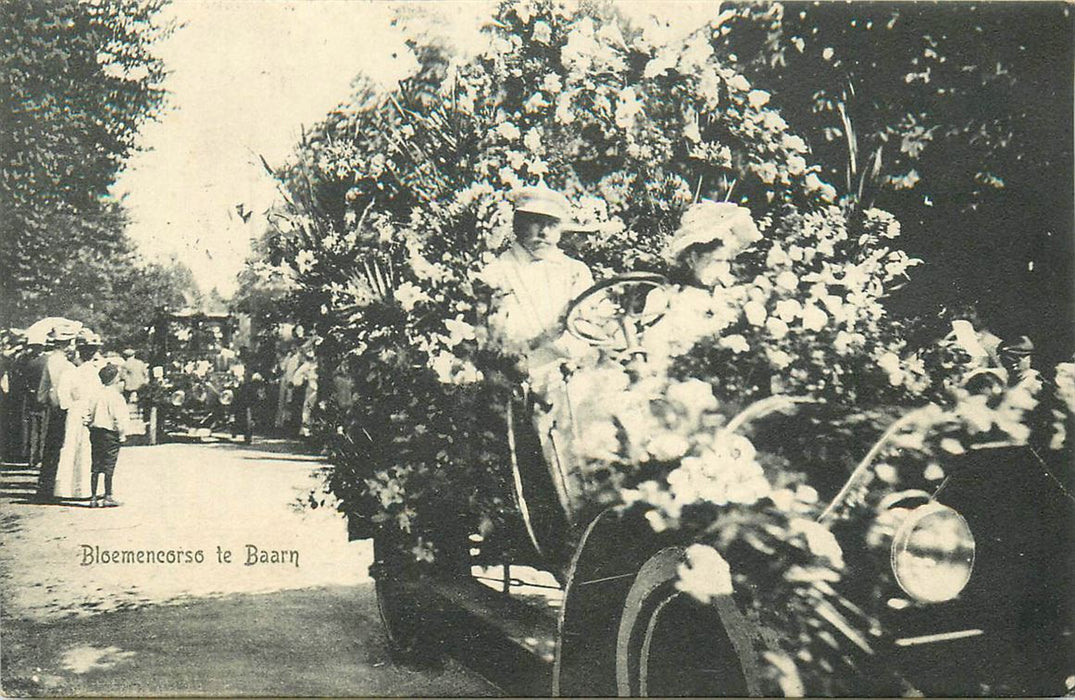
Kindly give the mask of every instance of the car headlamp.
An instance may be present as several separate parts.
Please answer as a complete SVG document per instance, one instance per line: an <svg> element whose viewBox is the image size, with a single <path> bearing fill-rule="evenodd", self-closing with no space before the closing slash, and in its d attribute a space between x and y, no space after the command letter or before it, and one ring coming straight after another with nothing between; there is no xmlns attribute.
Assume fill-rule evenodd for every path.
<svg viewBox="0 0 1075 700"><path fill-rule="evenodd" d="M921 602L936 603L950 600L958 596L969 581L974 566L975 544L973 535L964 518L952 508L932 501L909 512L894 534L891 549L891 566L897 582L908 595Z"/></svg>
<svg viewBox="0 0 1075 700"><path fill-rule="evenodd" d="M175 407L179 407L183 405L185 401L185 393L182 389L178 389L171 394L169 398L169 403Z"/></svg>
<svg viewBox="0 0 1075 700"><path fill-rule="evenodd" d="M219 395L218 399L221 405L227 406L232 404L234 400L234 391L231 389L224 389Z"/></svg>

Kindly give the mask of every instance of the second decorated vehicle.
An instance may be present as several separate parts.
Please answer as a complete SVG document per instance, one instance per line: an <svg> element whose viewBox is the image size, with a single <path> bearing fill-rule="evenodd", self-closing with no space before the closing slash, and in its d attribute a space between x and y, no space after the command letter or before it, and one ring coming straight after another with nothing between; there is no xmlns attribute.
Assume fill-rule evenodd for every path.
<svg viewBox="0 0 1075 700"><path fill-rule="evenodd" d="M243 398L246 388L244 382L245 369L232 345L237 320L227 313L204 313L184 310L162 314L152 326L151 339L154 354L149 393L156 410L158 436L181 436L204 437L223 432L248 434L248 419Z"/></svg>

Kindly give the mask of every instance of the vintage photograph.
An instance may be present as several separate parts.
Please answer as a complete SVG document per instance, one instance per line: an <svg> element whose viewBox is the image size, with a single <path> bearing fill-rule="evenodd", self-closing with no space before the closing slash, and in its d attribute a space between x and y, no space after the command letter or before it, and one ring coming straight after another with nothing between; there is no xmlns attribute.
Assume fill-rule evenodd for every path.
<svg viewBox="0 0 1075 700"><path fill-rule="evenodd" d="M0 306L0 690L7 697L1075 696L1075 131L1075 25L1067 2L849 3L592 0L0 0L2 46Z"/></svg>

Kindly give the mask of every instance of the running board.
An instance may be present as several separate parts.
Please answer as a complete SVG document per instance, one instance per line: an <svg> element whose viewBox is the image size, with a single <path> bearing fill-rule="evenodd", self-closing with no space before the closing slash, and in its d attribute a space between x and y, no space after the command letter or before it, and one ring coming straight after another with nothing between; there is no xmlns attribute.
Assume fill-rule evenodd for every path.
<svg viewBox="0 0 1075 700"><path fill-rule="evenodd" d="M556 611L552 609L544 610L503 593L497 592L470 577L446 581L437 581L432 592L442 601L476 618L487 625L494 628L506 639L519 648L547 663L554 661L557 624Z"/></svg>
<svg viewBox="0 0 1075 700"><path fill-rule="evenodd" d="M435 581L426 591L431 603L443 610L448 624L443 642L445 651L485 677L509 695L547 696L550 692L557 637L557 611L551 608L543 609L492 589L470 577Z"/></svg>

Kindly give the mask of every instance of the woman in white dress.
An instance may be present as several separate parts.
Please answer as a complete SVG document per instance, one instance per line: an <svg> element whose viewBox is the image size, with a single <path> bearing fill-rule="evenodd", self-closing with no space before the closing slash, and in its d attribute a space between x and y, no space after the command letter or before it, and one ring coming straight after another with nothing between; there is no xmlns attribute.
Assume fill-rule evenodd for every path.
<svg viewBox="0 0 1075 700"><path fill-rule="evenodd" d="M53 494L56 498L74 499L89 498L91 494L90 484L92 463L88 424L89 412L96 394L102 386L99 377L100 341L94 336L80 338L83 342L78 348L79 365L73 370L64 375L58 388L61 406L67 410L63 447L62 446Z"/></svg>

